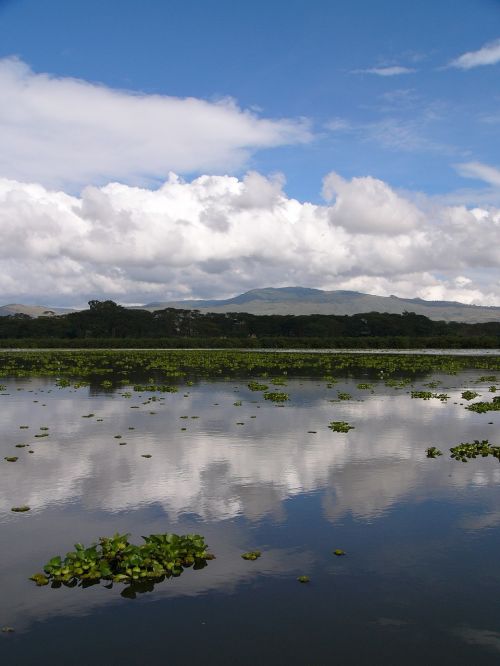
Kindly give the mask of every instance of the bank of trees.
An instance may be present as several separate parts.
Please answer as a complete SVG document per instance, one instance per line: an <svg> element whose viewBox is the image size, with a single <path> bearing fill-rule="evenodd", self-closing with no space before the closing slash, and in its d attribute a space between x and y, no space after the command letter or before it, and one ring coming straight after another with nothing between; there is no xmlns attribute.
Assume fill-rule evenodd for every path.
<svg viewBox="0 0 500 666"><path fill-rule="evenodd" d="M271 347L273 338L278 346L294 346L299 340L317 347L322 340L331 342L352 339L356 345L381 346L384 339L419 341L425 346L424 341L438 341L438 346L500 347L500 322L472 324L431 320L424 316L409 312L395 314L374 312L352 315L255 315L247 313L202 313L198 311L169 308L153 312L126 308L111 301L89 301L89 309L60 316L44 316L34 319L24 315L0 316L0 340L48 340L71 341L112 340L114 346L125 340L164 342L172 339L172 346L185 346L180 339L185 339L187 344L207 340L214 346L233 346L243 342L248 346L256 346L261 340Z"/></svg>

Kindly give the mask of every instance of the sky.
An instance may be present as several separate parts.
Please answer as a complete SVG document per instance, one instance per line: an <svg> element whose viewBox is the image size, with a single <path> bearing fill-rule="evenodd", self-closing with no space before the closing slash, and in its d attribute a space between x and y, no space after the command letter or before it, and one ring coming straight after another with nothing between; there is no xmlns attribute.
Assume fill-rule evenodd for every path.
<svg viewBox="0 0 500 666"><path fill-rule="evenodd" d="M0 0L0 304L17 302L82 307L90 299L110 299L125 304L188 298L225 298L256 287L301 286L500 306L500 0L265 0L43 0Z"/></svg>

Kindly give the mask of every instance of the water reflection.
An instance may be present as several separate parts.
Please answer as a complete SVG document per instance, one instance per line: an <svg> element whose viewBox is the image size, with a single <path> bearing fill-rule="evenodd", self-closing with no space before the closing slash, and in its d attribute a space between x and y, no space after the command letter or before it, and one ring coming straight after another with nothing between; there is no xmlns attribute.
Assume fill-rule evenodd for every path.
<svg viewBox="0 0 500 666"><path fill-rule="evenodd" d="M351 519L368 525L404 508L438 500L456 506L480 499L480 508L461 515L456 522L466 529L480 530L499 523L494 496L487 493L500 482L500 466L488 458L465 466L447 458L427 460L424 449L433 444L444 451L461 441L493 437L495 419L464 410L459 394L474 376L465 374L453 380L449 402L412 400L407 392L376 383L373 392L357 389L357 380L346 380L330 388L318 380L289 380L286 390L292 399L280 408L238 382L206 382L148 403L149 394L124 396L122 391L97 393L88 389L55 389L51 383L41 380L10 382L1 403L0 422L2 455L19 455L18 462L0 464L0 519L7 548L1 553L4 599L10 599L8 607L0 604L1 622L22 627L45 615L86 613L103 603L116 603L119 592L98 586L88 589L39 590L25 580L52 555L68 551L76 539L88 543L105 534L129 531L137 541L141 534L168 531L203 533L218 558L201 572L186 571L182 578L166 582L153 590L150 596L199 595L218 590L230 590L261 575L284 576L309 570L318 558L311 547L298 548L286 533L298 516L299 503L312 507L304 520L307 529L319 531ZM407 542L397 551L398 562L415 563L415 544ZM266 556L251 565L241 560L240 553L251 548L262 548ZM387 553L371 561L372 568L387 571L397 560ZM355 426L348 434L335 433L327 428L331 420L345 420ZM12 514L10 507L26 503L32 508L27 515ZM339 390L352 393L353 401L335 401ZM281 531L279 541L265 525ZM342 575L342 566L335 567L335 575ZM49 437L34 437L48 431Z"/></svg>

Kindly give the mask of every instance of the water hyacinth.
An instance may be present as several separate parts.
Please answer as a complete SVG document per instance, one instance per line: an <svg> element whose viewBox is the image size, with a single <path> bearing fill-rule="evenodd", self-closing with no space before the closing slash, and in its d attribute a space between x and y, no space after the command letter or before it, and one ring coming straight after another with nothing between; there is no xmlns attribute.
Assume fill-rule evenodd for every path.
<svg viewBox="0 0 500 666"><path fill-rule="evenodd" d="M214 555L209 553L203 537L197 534L179 535L171 533L155 534L143 538L146 543L139 545L131 544L128 539L129 534L116 534L112 537L101 537L98 542L87 548L80 543L75 544L75 550L67 553L65 557L55 556L44 566L44 573L35 573L31 578L39 587L51 582L53 587L58 587L62 584L68 586L92 584L104 579L117 583L130 583L150 580L159 581L172 576L179 576L187 566L196 569L204 568L208 560L214 559Z"/></svg>
<svg viewBox="0 0 500 666"><path fill-rule="evenodd" d="M350 430L355 428L352 426L348 423L344 421L331 421L328 427L333 431L336 432L346 433Z"/></svg>

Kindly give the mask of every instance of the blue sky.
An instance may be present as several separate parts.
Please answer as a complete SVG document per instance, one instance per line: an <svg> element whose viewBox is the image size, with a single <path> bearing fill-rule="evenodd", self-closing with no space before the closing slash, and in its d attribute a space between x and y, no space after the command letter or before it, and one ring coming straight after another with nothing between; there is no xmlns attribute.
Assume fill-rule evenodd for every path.
<svg viewBox="0 0 500 666"><path fill-rule="evenodd" d="M432 205L500 206L500 159L499 155L500 103L500 6L499 0L379 1L274 0L245 2L206 0L84 0L0 0L0 54L5 72L4 97L11 113L4 121L4 157L0 162L0 176L63 191L76 198L88 186L105 187L109 181L156 190L173 170L188 182L201 175L243 177L249 170L279 180L283 197L325 206L323 180L332 171L345 180L371 178L423 208L428 222ZM490 257L483 266L464 264L463 276L474 281L472 300L496 301L500 288L494 277L496 257ZM116 132L116 142L106 149L117 154L130 135L129 153L114 161L99 153L98 146ZM155 100L194 98L200 103L195 111L182 104L154 109ZM301 282L333 289L343 281L304 274ZM233 276L234 290L214 284L215 297L254 283ZM199 282L175 287L171 294L200 294ZM431 273L439 282L451 269L436 264ZM188 128L184 144L182 119L193 114L195 129ZM137 298L157 291L143 287L133 290ZM148 106L147 114L133 105L138 96ZM78 137L73 158L68 151L73 137ZM283 281L301 279L301 274L287 274ZM78 79L83 84L73 91L70 79ZM0 291L13 298L12 284ZM453 295L451 286L434 294ZM82 118L87 103L92 121ZM229 261L218 254L206 261ZM223 105L225 116L211 118ZM342 272L344 282L355 269ZM179 125L169 124L173 113ZM136 136L135 128L147 116ZM331 200L340 202L338 190Z"/></svg>

